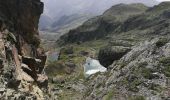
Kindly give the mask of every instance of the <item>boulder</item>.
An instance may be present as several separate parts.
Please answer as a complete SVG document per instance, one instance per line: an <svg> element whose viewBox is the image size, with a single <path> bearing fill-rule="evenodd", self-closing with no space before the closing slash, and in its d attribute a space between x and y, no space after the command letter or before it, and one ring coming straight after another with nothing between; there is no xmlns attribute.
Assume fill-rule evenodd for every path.
<svg viewBox="0 0 170 100"><path fill-rule="evenodd" d="M62 76L58 75L58 76L52 78L52 83L59 83L60 84L65 83L65 78Z"/></svg>

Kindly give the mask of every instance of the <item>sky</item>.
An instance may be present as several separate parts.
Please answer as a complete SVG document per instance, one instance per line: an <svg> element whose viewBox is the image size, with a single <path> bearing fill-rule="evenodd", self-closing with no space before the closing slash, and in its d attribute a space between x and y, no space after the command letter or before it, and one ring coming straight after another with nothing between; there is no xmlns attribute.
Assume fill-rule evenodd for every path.
<svg viewBox="0 0 170 100"><path fill-rule="evenodd" d="M157 0L158 2L169 1L170 1L170 0Z"/></svg>

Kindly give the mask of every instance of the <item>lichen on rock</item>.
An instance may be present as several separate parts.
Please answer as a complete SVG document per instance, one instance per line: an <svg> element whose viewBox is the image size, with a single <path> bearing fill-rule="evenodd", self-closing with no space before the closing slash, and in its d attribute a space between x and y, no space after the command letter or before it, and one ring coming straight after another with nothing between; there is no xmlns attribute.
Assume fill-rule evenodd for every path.
<svg viewBox="0 0 170 100"><path fill-rule="evenodd" d="M25 100L44 100L49 96L44 95L44 92L47 92L48 82L48 78L45 74L43 69L45 65L46 57L45 53L40 50L39 46L40 42L38 30L38 24L40 16L43 11L43 3L39 0L0 0L0 91L0 99L7 100L15 99L20 100L20 99Z"/></svg>

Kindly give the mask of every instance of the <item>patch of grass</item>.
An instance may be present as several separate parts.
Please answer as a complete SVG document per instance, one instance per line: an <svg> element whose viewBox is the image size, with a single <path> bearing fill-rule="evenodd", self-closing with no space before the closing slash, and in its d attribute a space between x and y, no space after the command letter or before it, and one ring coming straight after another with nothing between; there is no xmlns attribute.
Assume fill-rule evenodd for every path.
<svg viewBox="0 0 170 100"><path fill-rule="evenodd" d="M113 96L115 95L115 90L114 89L110 91L106 94L108 95L105 95L103 100L113 100Z"/></svg>
<svg viewBox="0 0 170 100"><path fill-rule="evenodd" d="M128 90L134 92L138 92L139 90L140 89L136 86L139 86L142 82L137 78L136 78L131 82L129 82Z"/></svg>
<svg viewBox="0 0 170 100"><path fill-rule="evenodd" d="M162 87L160 85L152 83L152 84L149 85L149 89L159 92L163 91L162 90Z"/></svg>
<svg viewBox="0 0 170 100"><path fill-rule="evenodd" d="M145 100L145 97L143 96L131 96L133 97L129 97L128 100Z"/></svg>
<svg viewBox="0 0 170 100"><path fill-rule="evenodd" d="M142 67L146 67L148 64L146 61L144 62L139 63L139 65L137 66Z"/></svg>
<svg viewBox="0 0 170 100"><path fill-rule="evenodd" d="M64 70L65 66L64 66L63 62L55 61L54 62L50 62L46 68L46 72L48 76L62 75L64 74Z"/></svg>
<svg viewBox="0 0 170 100"><path fill-rule="evenodd" d="M153 74L152 69L148 68L142 68L142 76L147 79L152 79L153 78L152 74L152 72Z"/></svg>
<svg viewBox="0 0 170 100"><path fill-rule="evenodd" d="M121 70L123 68L127 65L129 64L126 62L118 62L118 64L120 67Z"/></svg>
<svg viewBox="0 0 170 100"><path fill-rule="evenodd" d="M158 47L161 47L165 45L167 43L168 43L169 40L166 38L160 38L156 43L157 48Z"/></svg>
<svg viewBox="0 0 170 100"><path fill-rule="evenodd" d="M159 59L159 61L164 67L162 71L165 75L165 76L170 77L170 57L163 57Z"/></svg>
<svg viewBox="0 0 170 100"><path fill-rule="evenodd" d="M164 66L170 66L170 57L163 57L159 59L159 62Z"/></svg>

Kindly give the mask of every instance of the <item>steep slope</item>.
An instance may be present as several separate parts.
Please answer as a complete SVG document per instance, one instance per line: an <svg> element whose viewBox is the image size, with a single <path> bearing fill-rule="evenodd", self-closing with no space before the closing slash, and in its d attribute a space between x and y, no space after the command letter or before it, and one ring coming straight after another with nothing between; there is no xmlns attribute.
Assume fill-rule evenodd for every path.
<svg viewBox="0 0 170 100"><path fill-rule="evenodd" d="M128 5L124 4L120 4L112 7L108 10L102 15L91 19L87 21L81 26L76 29L71 30L65 35L63 35L59 41L59 42L64 43L68 43L83 42L95 39L103 38L103 37L108 35L109 34L114 31L116 32L120 27L122 23L123 22L130 17L134 15L137 15L143 13L148 7L142 4L132 4Z"/></svg>
<svg viewBox="0 0 170 100"><path fill-rule="evenodd" d="M40 100L44 100L45 94L44 96L43 90L46 91L47 89L48 84L48 80L47 76L43 72L46 59L46 57L43 51L43 49L39 48L40 41L39 37L38 28L38 24L40 16L40 15L43 11L43 3L38 0L0 0L0 56L0 67L0 73L1 71L0 78L0 99L5 100L12 100L14 99L19 100L23 99L26 100L31 99Z"/></svg>
<svg viewBox="0 0 170 100"><path fill-rule="evenodd" d="M110 66L112 69L111 71L104 75L98 75L97 77L93 77L92 80L85 84L89 84L85 94L87 98L85 100L97 99L106 100L165 100L169 98L169 93L168 95L169 87L169 56L169 39L165 41L161 38L155 38L151 40L143 42L133 47L132 46L132 50L122 57L120 60L116 61ZM157 44L162 44L160 45Z"/></svg>

